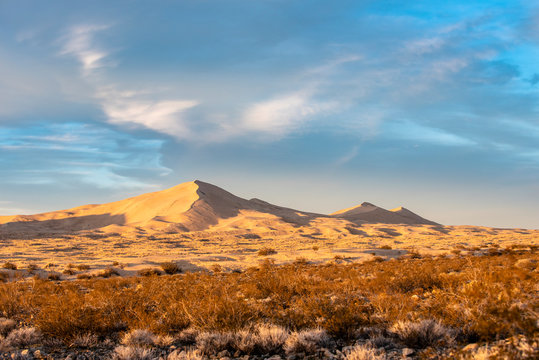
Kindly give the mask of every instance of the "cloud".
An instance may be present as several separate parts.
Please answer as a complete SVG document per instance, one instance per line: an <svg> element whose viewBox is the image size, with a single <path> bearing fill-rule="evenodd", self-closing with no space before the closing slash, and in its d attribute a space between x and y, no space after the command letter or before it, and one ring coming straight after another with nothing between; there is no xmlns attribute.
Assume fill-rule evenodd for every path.
<svg viewBox="0 0 539 360"><path fill-rule="evenodd" d="M341 157L337 159L338 160L334 163L338 166L341 166L349 162L355 158L359 153L359 146L356 145L351 148L348 152Z"/></svg>
<svg viewBox="0 0 539 360"><path fill-rule="evenodd" d="M198 105L200 102L193 100L151 100L145 99L135 92L121 92L109 89L107 90L98 92L97 97L101 100L101 104L104 112L107 116L110 123L123 125L126 124L139 125L158 132L174 136L179 139L186 139L190 137L192 133L188 123L182 116L184 112Z"/></svg>
<svg viewBox="0 0 539 360"><path fill-rule="evenodd" d="M385 136L396 139L429 143L434 145L447 146L471 146L476 145L476 142L465 137L457 135L442 129L426 126L410 121L396 121L385 124Z"/></svg>
<svg viewBox="0 0 539 360"><path fill-rule="evenodd" d="M68 31L62 38L63 46L61 53L63 55L73 55L79 62L85 76L89 75L95 70L104 66L103 60L109 55L107 51L99 48L94 42L94 35L109 28L109 25L86 24L72 27Z"/></svg>
<svg viewBox="0 0 539 360"><path fill-rule="evenodd" d="M303 124L309 119L319 114L328 112L336 107L336 104L332 102L318 102L312 99L308 94L302 93L295 93L268 100L259 102L252 105L246 110L243 116L243 128L247 130L281 136L296 129Z"/></svg>
<svg viewBox="0 0 539 360"><path fill-rule="evenodd" d="M156 176L165 176L172 171L162 165L160 151L164 141L151 139L137 138L100 126L81 123L64 123L62 124L45 124L26 127L0 128L0 150L6 150L0 160L0 166L11 170L3 176L3 183L54 184L68 184L79 183L92 184L100 188L121 189L128 188L149 189L155 186L146 180L148 178L155 182Z"/></svg>
<svg viewBox="0 0 539 360"><path fill-rule="evenodd" d="M95 87L95 97L98 101L109 123L119 125L131 125L140 126L181 139L188 139L192 134L189 125L182 115L185 111L198 105L198 101L194 100L174 99L156 99L154 94L150 91L140 92L132 90L125 90L119 91L111 84L100 78L93 78L92 83ZM97 33L109 29L108 25L80 25L71 28L63 38L64 45L61 54L74 56L79 61L84 76L88 78L95 70L104 67L104 59L110 54L96 45L94 37Z"/></svg>

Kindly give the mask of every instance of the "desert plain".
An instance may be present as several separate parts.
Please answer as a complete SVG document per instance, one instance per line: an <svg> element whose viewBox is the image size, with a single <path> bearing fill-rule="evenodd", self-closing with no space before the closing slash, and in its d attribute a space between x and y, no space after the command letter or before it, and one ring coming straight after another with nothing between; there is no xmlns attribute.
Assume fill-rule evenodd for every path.
<svg viewBox="0 0 539 360"><path fill-rule="evenodd" d="M269 259L277 265L291 263L299 259L314 263L339 262L348 263L365 261L377 256L387 260L411 253L433 255L480 252L492 248L503 248L522 244L539 245L539 230L494 228L477 226L449 226L435 223L420 216L403 207L386 210L367 202L329 215L311 213L273 205L258 199L242 199L214 185L196 180L168 189L102 205L86 205L71 209L34 215L0 216L0 262L15 263L21 269L30 264L35 264L44 278L49 273L60 273L67 267L90 267L84 273L94 275L113 265L122 276L136 275L141 269L158 268L165 262L175 262L184 271L200 271L218 267L225 271L243 270ZM24 270L3 269L13 276L29 276ZM63 279L73 279L76 275L62 274Z"/></svg>

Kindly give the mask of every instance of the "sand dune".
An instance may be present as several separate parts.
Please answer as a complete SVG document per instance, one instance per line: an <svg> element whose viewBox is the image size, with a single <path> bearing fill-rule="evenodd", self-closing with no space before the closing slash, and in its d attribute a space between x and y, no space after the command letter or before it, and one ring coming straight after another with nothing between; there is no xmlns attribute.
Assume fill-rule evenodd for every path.
<svg viewBox="0 0 539 360"><path fill-rule="evenodd" d="M247 229L256 228L259 221L268 232L272 228L307 225L315 219L335 224L332 218L341 219L355 224L372 223L413 224L435 224L403 208L391 211L367 203L329 215L311 213L282 207L257 199L247 200L236 196L216 186L198 180L181 184L166 190L146 194L115 202L98 205L87 205L71 209L33 215L6 216L0 217L0 232L71 232L100 229L121 231L135 228L156 231L200 231L214 227L221 230L226 227Z"/></svg>
<svg viewBox="0 0 539 360"><path fill-rule="evenodd" d="M399 207L391 210L387 210L367 202L361 203L361 205L341 210L330 215L348 220L357 224L368 223L404 224L424 224L437 225L437 223L427 220L407 209L403 207Z"/></svg>

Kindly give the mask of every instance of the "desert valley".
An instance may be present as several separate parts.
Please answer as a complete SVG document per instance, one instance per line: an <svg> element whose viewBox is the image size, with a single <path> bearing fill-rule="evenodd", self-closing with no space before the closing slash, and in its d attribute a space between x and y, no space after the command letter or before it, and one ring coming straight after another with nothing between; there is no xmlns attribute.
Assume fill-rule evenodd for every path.
<svg viewBox="0 0 539 360"><path fill-rule="evenodd" d="M300 258L316 264L336 260L344 262L364 261L376 256L389 259L415 252L431 255L450 254L457 251L471 252L494 247L507 247L524 243L538 246L539 230L489 228L474 226L445 226L426 219L401 206L388 211L366 202L328 215L310 213L273 205L258 199L244 200L216 186L198 180L178 185L169 189L102 205L88 205L66 210L34 215L0 216L0 237L3 243L0 253L0 261L22 264L32 263L39 266L45 278L50 273L60 273L68 266L91 266L82 273L95 274L115 263L123 265L117 272L126 275L135 275L140 270L159 267L162 262L175 261L186 271L208 269L218 266L228 271L259 265L263 259L272 259L277 264L291 263ZM73 279L75 275L63 274L62 278ZM19 276L29 275L19 271L12 274Z"/></svg>

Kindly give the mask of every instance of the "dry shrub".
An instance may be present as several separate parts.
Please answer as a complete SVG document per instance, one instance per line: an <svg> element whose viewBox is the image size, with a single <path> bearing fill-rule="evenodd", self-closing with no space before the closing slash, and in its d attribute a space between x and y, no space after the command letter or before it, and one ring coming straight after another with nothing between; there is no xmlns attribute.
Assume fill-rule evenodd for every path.
<svg viewBox="0 0 539 360"><path fill-rule="evenodd" d="M178 334L177 333L176 339L181 343L185 345L192 345L196 343L196 339L199 333L198 329L192 328L188 328L183 330Z"/></svg>
<svg viewBox="0 0 539 360"><path fill-rule="evenodd" d="M67 268L63 270L62 273L62 274L67 275L74 275L75 273L75 271L70 268Z"/></svg>
<svg viewBox="0 0 539 360"><path fill-rule="evenodd" d="M451 344L455 338L455 334L453 330L443 325L439 322L434 320L423 320L418 322L400 321L394 324L390 329L390 331L396 334L407 346L415 348L423 348L443 344Z"/></svg>
<svg viewBox="0 0 539 360"><path fill-rule="evenodd" d="M75 337L75 338L70 346L84 348L89 348L97 346L99 342L99 338L96 335L92 334L85 334Z"/></svg>
<svg viewBox="0 0 539 360"><path fill-rule="evenodd" d="M176 350L171 353L167 356L166 360L203 360L204 358L203 356L198 350L194 349L190 349L186 350L181 350L183 351Z"/></svg>
<svg viewBox="0 0 539 360"><path fill-rule="evenodd" d="M234 342L234 348L240 351L245 354L251 354L258 348L259 340L256 333L247 329L242 329L234 334L235 339Z"/></svg>
<svg viewBox="0 0 539 360"><path fill-rule="evenodd" d="M52 272L47 275L47 279L53 281L57 281L61 280L61 274L54 272Z"/></svg>
<svg viewBox="0 0 539 360"><path fill-rule="evenodd" d="M13 263L9 262L5 262L2 266L2 268L10 270L17 270L17 266Z"/></svg>
<svg viewBox="0 0 539 360"><path fill-rule="evenodd" d="M345 360L384 360L387 358L385 354L379 354L372 346L366 345L356 345L349 350L345 352Z"/></svg>
<svg viewBox="0 0 539 360"><path fill-rule="evenodd" d="M127 333L123 336L121 341L123 345L130 346L143 346L150 347L156 344L156 336L151 332L147 330L143 329L136 329Z"/></svg>
<svg viewBox="0 0 539 360"><path fill-rule="evenodd" d="M233 334L228 332L203 332L199 333L196 339L196 346L199 351L203 354L208 355L213 355L218 353L224 350L233 350L235 343L235 338Z"/></svg>
<svg viewBox="0 0 539 360"><path fill-rule="evenodd" d="M4 342L10 346L17 347L25 347L31 345L37 344L41 342L42 338L40 331L33 327L26 327L18 329L12 330L9 334L5 339Z"/></svg>
<svg viewBox="0 0 539 360"><path fill-rule="evenodd" d="M329 336L325 330L320 328L315 329L309 329L297 332L294 332L289 336L284 345L284 349L287 354L292 354L303 353L312 354L316 352L321 348L329 346L331 340Z"/></svg>
<svg viewBox="0 0 539 360"><path fill-rule="evenodd" d="M275 249L266 247L267 248L263 248L258 251L258 256L266 256L270 255L277 254L277 251Z"/></svg>
<svg viewBox="0 0 539 360"><path fill-rule="evenodd" d="M387 335L388 324L421 319L432 319L457 332L459 342L493 341L521 334L529 338L538 333L536 310L537 272L528 266L517 267L520 259L539 260L539 255L520 249L497 256L466 256L437 259L402 260L367 263L275 266L270 261L240 273L187 273L182 276L111 278L53 282L37 280L30 282L11 282L0 284L0 315L37 328L45 334L70 344L78 337L89 334L104 338L115 338L134 329L146 329L159 336L174 334L183 345L193 345L196 332L227 333L251 328L258 339L254 353L281 349L288 332L284 329L294 329L296 340L303 329L321 327L337 341L351 341L359 328L377 328L381 331L368 337ZM279 340L268 340L269 345L264 345L264 330L256 324L270 323L285 327L277 331ZM231 350L238 346L230 343Z"/></svg>
<svg viewBox="0 0 539 360"><path fill-rule="evenodd" d="M90 266L85 264L78 264L74 266L77 270L82 271L89 270L90 268Z"/></svg>
<svg viewBox="0 0 539 360"><path fill-rule="evenodd" d="M289 332L284 328L280 326L268 324L262 324L257 326L256 330L258 335L258 345L263 353L273 353L278 351L282 348L289 336Z"/></svg>
<svg viewBox="0 0 539 360"><path fill-rule="evenodd" d="M382 245L384 246L380 246L379 249L385 249L389 250L392 249L392 246L388 245Z"/></svg>
<svg viewBox="0 0 539 360"><path fill-rule="evenodd" d="M137 272L138 275L141 276L147 277L154 276L160 276L161 274L161 273L158 269L154 268L145 268L138 271Z"/></svg>
<svg viewBox="0 0 539 360"><path fill-rule="evenodd" d="M100 271L96 274L97 277L108 278L112 277L113 276L118 276L120 275L118 271L115 269L111 267L109 267Z"/></svg>
<svg viewBox="0 0 539 360"><path fill-rule="evenodd" d="M152 360L158 358L154 355L153 355L151 350L144 348L133 346L119 346L115 348L114 353L112 359L115 360Z"/></svg>
<svg viewBox="0 0 539 360"><path fill-rule="evenodd" d="M15 328L17 324L15 320L4 318L0 318L0 335L2 336L6 336Z"/></svg>
<svg viewBox="0 0 539 360"><path fill-rule="evenodd" d="M176 263L172 262L162 262L160 266L166 274L172 275L173 274L179 273L182 271L181 269Z"/></svg>

